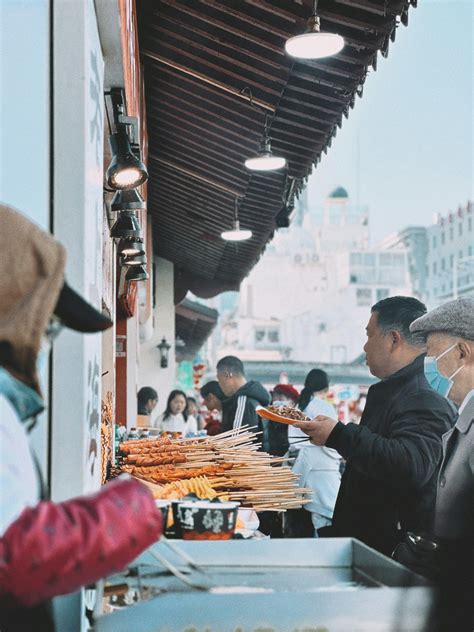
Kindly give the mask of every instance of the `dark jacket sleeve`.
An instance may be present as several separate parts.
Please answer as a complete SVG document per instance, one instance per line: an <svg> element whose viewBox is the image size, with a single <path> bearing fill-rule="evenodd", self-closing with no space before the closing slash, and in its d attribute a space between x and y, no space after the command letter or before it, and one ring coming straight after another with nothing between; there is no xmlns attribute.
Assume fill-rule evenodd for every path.
<svg viewBox="0 0 474 632"><path fill-rule="evenodd" d="M19 603L29 607L55 596L73 591L84 585L121 569L133 560L139 553L158 539L162 531L162 516L147 488L136 480L117 480L108 484L94 496L76 498L62 503L42 502L35 506L26 508L10 526L0 539L0 596L9 595Z"/></svg>
<svg viewBox="0 0 474 632"><path fill-rule="evenodd" d="M351 423L345 425L339 422L329 437L326 445L337 450L346 460L350 460L352 466L367 476L376 478L396 487L403 486L413 489L420 489L429 481L439 464L442 454L441 436L452 426L452 412L448 404L442 406L427 393L420 392L404 398L402 410L395 411L389 436L385 437L373 432L368 428Z"/></svg>

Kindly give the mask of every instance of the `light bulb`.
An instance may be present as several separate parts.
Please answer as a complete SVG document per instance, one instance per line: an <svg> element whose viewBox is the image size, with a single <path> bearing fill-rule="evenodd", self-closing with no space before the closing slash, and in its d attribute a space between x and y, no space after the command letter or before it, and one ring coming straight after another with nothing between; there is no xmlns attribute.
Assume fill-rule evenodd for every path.
<svg viewBox="0 0 474 632"><path fill-rule="evenodd" d="M113 183L120 187L126 187L133 186L134 184L139 182L142 176L141 172L135 168L128 168L120 171L113 175Z"/></svg>

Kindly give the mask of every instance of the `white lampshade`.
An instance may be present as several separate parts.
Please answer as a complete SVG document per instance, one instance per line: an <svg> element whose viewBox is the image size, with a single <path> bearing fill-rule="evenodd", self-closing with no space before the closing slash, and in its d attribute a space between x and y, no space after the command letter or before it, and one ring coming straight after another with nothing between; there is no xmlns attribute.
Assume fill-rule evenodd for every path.
<svg viewBox="0 0 474 632"><path fill-rule="evenodd" d="M245 167L250 170L255 171L270 171L277 170L283 168L286 164L286 159L282 157L272 155L271 153L265 153L245 160Z"/></svg>
<svg viewBox="0 0 474 632"><path fill-rule="evenodd" d="M252 231L248 230L241 229L239 221L235 220L233 223L233 227L232 230L222 232L221 235L222 239L229 241L242 241L250 239L252 236Z"/></svg>
<svg viewBox="0 0 474 632"><path fill-rule="evenodd" d="M344 38L336 34L325 32L313 31L290 38L285 42L285 50L292 57L304 59L318 59L334 55L341 51L344 46Z"/></svg>

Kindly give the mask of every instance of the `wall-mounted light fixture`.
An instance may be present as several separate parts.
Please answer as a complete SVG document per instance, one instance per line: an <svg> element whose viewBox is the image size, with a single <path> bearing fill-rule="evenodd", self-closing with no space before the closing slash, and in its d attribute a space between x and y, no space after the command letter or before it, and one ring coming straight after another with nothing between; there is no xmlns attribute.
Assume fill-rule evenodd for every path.
<svg viewBox="0 0 474 632"><path fill-rule="evenodd" d="M139 137L138 118L126 116L126 107L124 91L114 87L109 93L112 101L115 127L115 132L110 134L109 141L112 157L106 172L106 180L109 188L125 190L132 189L144 183L148 177L147 169L141 159L141 153L139 143Z"/></svg>
<svg viewBox="0 0 474 632"><path fill-rule="evenodd" d="M343 48L345 43L343 37L338 34L320 31L320 19L317 13L317 7L318 1L314 0L313 7L313 12L307 23L307 32L290 38L285 42L285 49L288 54L293 57L303 59L317 59L335 55Z"/></svg>
<svg viewBox="0 0 474 632"><path fill-rule="evenodd" d="M168 368L168 360L169 352L172 346L167 342L165 337L163 337L160 343L157 347L160 353L160 364L161 368Z"/></svg>
<svg viewBox="0 0 474 632"><path fill-rule="evenodd" d="M118 246L118 253L126 257L133 257L137 255L145 255L145 248L142 239L136 238L128 238L126 239L121 239Z"/></svg>
<svg viewBox="0 0 474 632"><path fill-rule="evenodd" d="M147 170L144 164L140 159L132 150L125 125L119 124L118 131L110 136L109 140L111 151L113 156L106 173L107 184L114 189L131 189L141 185L147 180L148 176Z"/></svg>
<svg viewBox="0 0 474 632"><path fill-rule="evenodd" d="M115 193L111 205L111 209L113 212L141 210L146 208L146 204L139 192L135 189L131 189L129 190L120 190Z"/></svg>
<svg viewBox="0 0 474 632"><path fill-rule="evenodd" d="M111 237L119 239L126 238L141 238L141 229L135 212L131 211L122 211L113 225L111 229Z"/></svg>
<svg viewBox="0 0 474 632"><path fill-rule="evenodd" d="M125 280L128 282L133 281L144 281L149 279L149 275L144 265L137 266L130 266L125 276Z"/></svg>
<svg viewBox="0 0 474 632"><path fill-rule="evenodd" d="M120 261L121 265L129 267L132 266L137 266L146 265L147 259L145 254L136 254L138 255L125 256L121 256Z"/></svg>

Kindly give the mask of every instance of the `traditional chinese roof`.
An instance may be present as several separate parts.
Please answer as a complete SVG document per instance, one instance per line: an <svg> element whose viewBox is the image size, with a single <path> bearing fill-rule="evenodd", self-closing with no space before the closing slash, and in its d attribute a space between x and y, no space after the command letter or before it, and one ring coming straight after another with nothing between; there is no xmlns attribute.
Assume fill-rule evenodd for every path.
<svg viewBox="0 0 474 632"><path fill-rule="evenodd" d="M312 3L307 0L221 2L214 0L141 0L137 3L141 59L144 66L146 103L149 138L149 211L153 219L155 253L175 263L178 294L182 298L188 288L200 297L208 297L225 290L236 290L262 254L276 227L288 221L294 197L304 186L308 176L331 144L333 138L363 89L369 67L376 68L378 54L386 55L399 22L407 23L409 6L417 0L320 0L318 7L323 31L336 32L344 37L346 44L337 56L315 61L296 61L285 55L284 44L288 37L304 32ZM244 167L244 160L256 153L262 138L265 112L270 113L272 147L275 154L284 156L289 163L286 171L262 174L251 173ZM220 237L221 232L230 228L236 196L240 198L240 225L253 231L253 238L237 245L224 242ZM249 103L250 94L259 110Z"/></svg>

